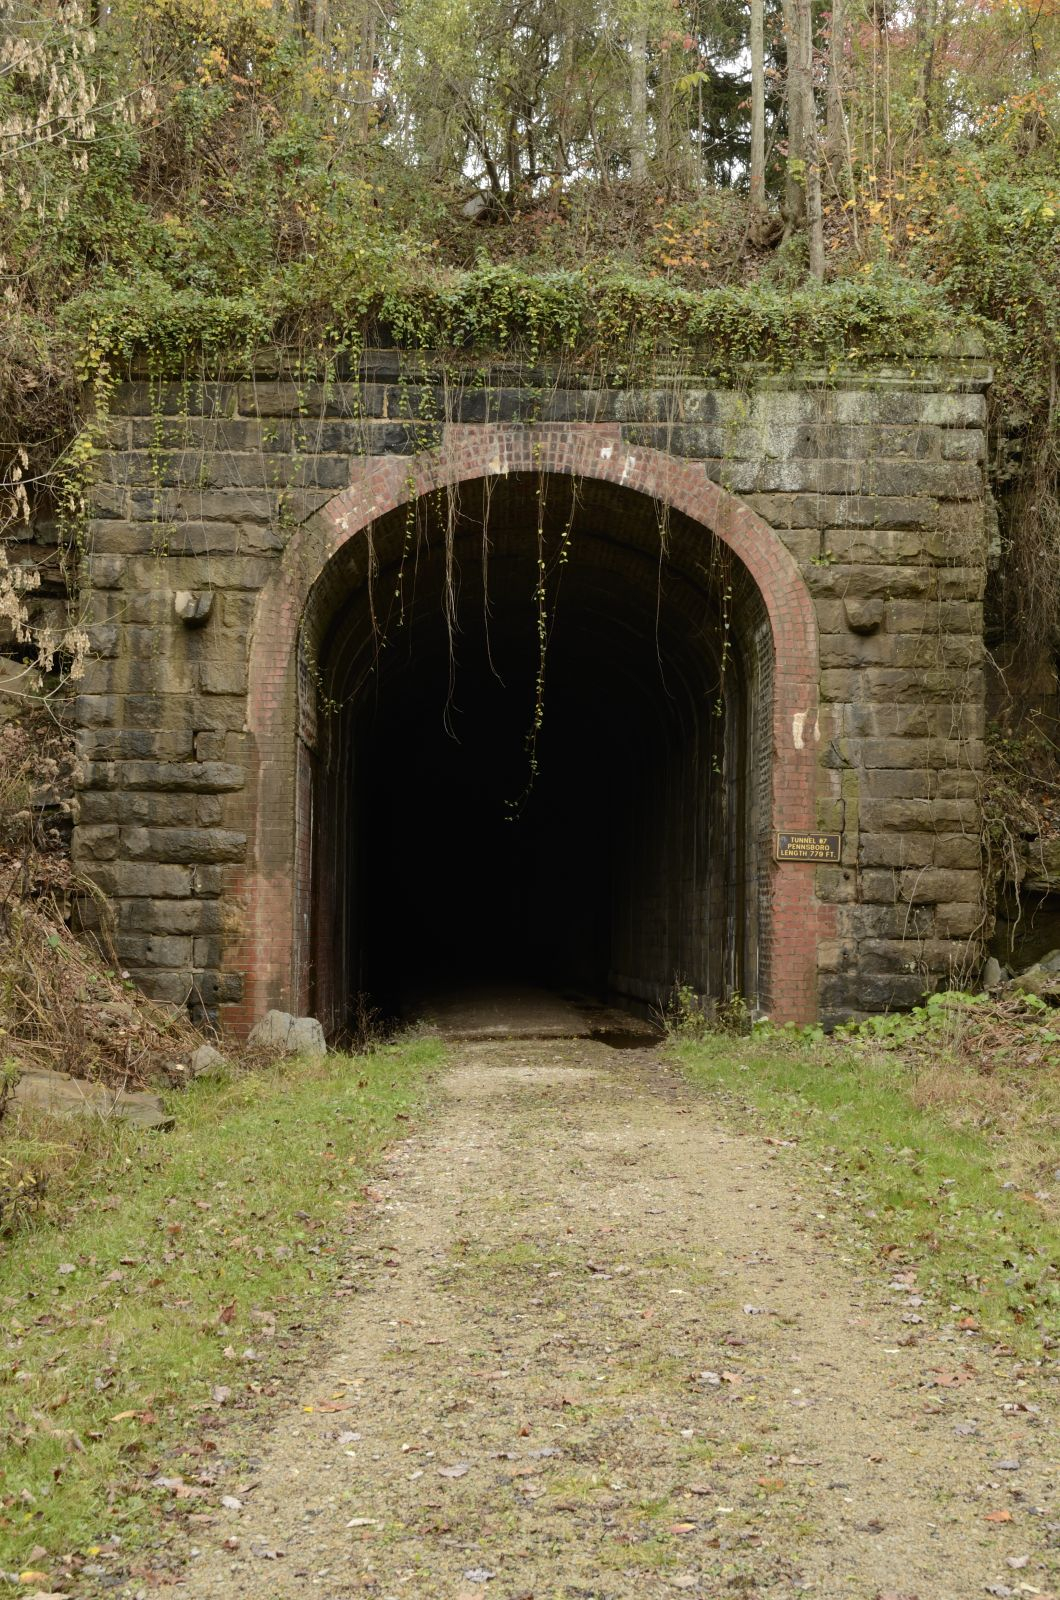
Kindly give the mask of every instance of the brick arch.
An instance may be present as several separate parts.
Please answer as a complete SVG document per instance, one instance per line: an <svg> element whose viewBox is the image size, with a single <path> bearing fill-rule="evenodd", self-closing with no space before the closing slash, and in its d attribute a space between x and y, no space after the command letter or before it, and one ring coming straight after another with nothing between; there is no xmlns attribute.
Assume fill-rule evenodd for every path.
<svg viewBox="0 0 1060 1600"><path fill-rule="evenodd" d="M297 1008L294 981L296 881L309 862L296 860L296 848L307 848L308 828L297 826L300 803L295 766L298 633L310 594L330 562L347 543L380 518L419 497L478 479L517 473L538 473L601 481L645 495L698 523L727 545L753 579L767 611L774 645L772 829L805 830L815 825L818 718L818 639L813 604L792 555L765 521L708 477L702 464L623 442L618 426L603 424L452 424L446 425L440 449L413 457L374 457L355 460L352 483L295 532L279 568L259 596L250 649L247 729L254 746L248 864L238 888L244 906L243 927L231 952L231 966L245 974L244 999L226 1014L233 1027L245 1029L270 1005ZM817 941L828 915L816 902L813 868L788 864L773 867L768 924L761 932L771 954L770 1011L778 1020L807 1021L817 1014Z"/></svg>

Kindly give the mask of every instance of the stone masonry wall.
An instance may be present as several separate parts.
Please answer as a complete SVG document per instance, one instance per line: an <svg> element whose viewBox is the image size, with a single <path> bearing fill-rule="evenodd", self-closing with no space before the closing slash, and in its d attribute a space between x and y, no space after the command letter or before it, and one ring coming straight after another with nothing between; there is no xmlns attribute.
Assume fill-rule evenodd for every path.
<svg viewBox="0 0 1060 1600"><path fill-rule="evenodd" d="M650 449L698 470L762 519L795 560L817 616L819 711L814 725L792 725L793 748L815 750L816 814L790 818L793 825L844 832L840 865L784 869L811 876L821 914L790 931L816 951L817 1009L825 1020L906 1004L975 962L982 916L978 792L983 747L982 608L985 567L985 369L971 361L920 369L765 382L746 394L697 388L690 380L661 391L544 388L538 374L507 374L505 386L462 387L446 403L465 436L475 424L594 427L629 454ZM249 997L247 905L270 831L273 864L289 836L288 875L295 873L293 808L272 809L248 717L248 660L260 593L278 575L295 532L353 484L370 483L379 457L412 459L444 442L437 389L402 377L393 352L368 358L360 382L298 384L263 372L247 382L120 386L113 399L109 453L101 460L85 572L94 653L77 706L83 769L74 854L113 902L120 958L146 992L242 1029L263 1005L297 999L276 980ZM787 762L777 749L773 784L782 797ZM290 776L295 768L295 691L290 698Z"/></svg>

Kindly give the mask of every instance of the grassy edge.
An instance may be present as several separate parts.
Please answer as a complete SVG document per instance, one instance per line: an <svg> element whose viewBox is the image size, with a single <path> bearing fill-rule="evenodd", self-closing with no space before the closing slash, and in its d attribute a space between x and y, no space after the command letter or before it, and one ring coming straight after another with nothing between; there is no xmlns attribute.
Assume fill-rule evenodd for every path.
<svg viewBox="0 0 1060 1600"><path fill-rule="evenodd" d="M1047 1362L1060 1334L1060 1228L1029 1193L1002 1182L1003 1151L980 1127L955 1125L937 1110L914 1103L914 1073L899 1053L820 1042L710 1037L692 1042L674 1041L674 1056L685 1077L719 1101L734 1121L795 1143L828 1212L840 1213L863 1251L892 1264L917 1268L917 1289L950 1316L997 1339L1023 1358Z"/></svg>
<svg viewBox="0 0 1060 1600"><path fill-rule="evenodd" d="M173 1491L153 1486L155 1477L181 1477L180 1463L215 1450L232 1417L263 1412L282 1387L288 1345L301 1345L339 1280L365 1197L365 1178L384 1147L425 1107L429 1081L444 1056L440 1040L415 1036L368 1057L283 1062L257 1072L202 1081L168 1100L177 1126L163 1135L101 1123L73 1167L63 1167L59 1211L4 1241L0 1255L0 1309L7 1373L0 1428L0 1574L9 1581L37 1570L39 1583L69 1584L83 1568L111 1571L166 1528ZM4 1125L4 1150L27 1145L37 1152L70 1137L69 1126L35 1114ZM210 1489L197 1485L186 1498L194 1511L210 1506Z"/></svg>

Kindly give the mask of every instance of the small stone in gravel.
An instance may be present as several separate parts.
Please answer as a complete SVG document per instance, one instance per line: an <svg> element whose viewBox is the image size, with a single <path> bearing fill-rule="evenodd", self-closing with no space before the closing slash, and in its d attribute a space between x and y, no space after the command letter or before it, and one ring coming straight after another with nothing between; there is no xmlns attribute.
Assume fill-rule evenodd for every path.
<svg viewBox="0 0 1060 1600"><path fill-rule="evenodd" d="M996 1464L999 1471L1018 1471L1020 1467L1020 1462L1018 1458L1002 1459Z"/></svg>
<svg viewBox="0 0 1060 1600"><path fill-rule="evenodd" d="M467 1568L463 1575L465 1580L472 1583L481 1584L487 1583L493 1580L496 1575L492 1570L484 1568Z"/></svg>
<svg viewBox="0 0 1060 1600"><path fill-rule="evenodd" d="M439 1468L438 1471L441 1476L451 1479L457 1479L463 1477L469 1470L469 1465L466 1463L458 1463L451 1466Z"/></svg>

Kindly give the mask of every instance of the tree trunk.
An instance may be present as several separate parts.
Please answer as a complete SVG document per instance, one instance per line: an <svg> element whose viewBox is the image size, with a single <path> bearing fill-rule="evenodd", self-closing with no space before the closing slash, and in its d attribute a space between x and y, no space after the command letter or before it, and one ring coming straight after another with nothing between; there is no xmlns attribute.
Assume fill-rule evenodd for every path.
<svg viewBox="0 0 1060 1600"><path fill-rule="evenodd" d="M825 146L827 157L834 172L838 172L844 163L846 143L845 113L843 100L844 66L843 58L845 29L844 0L832 0L826 102L826 127Z"/></svg>
<svg viewBox="0 0 1060 1600"><path fill-rule="evenodd" d="M764 64L764 0L750 0L751 99L750 198L752 211L758 218L765 212L765 87Z"/></svg>
<svg viewBox="0 0 1060 1600"><path fill-rule="evenodd" d="M647 33L645 23L638 21L634 27L631 38L632 63L631 100L631 175L635 183L644 183L647 173Z"/></svg>
<svg viewBox="0 0 1060 1600"><path fill-rule="evenodd" d="M672 51L672 44L661 52L659 91L656 124L656 154L659 168L664 182L669 188L676 187L677 174L674 169L673 152L674 89Z"/></svg>
<svg viewBox="0 0 1060 1600"><path fill-rule="evenodd" d="M805 119L803 109L803 96L807 75L801 63L801 42L800 9L805 7L805 0L783 0L783 21L787 55L786 96L788 154L785 175L784 198L785 236L805 228L806 214L805 173Z"/></svg>
<svg viewBox="0 0 1060 1600"><path fill-rule="evenodd" d="M915 22L917 73L915 96L916 100L916 128L922 134L929 133L932 121L932 103L937 23L937 0L917 0L915 11Z"/></svg>

